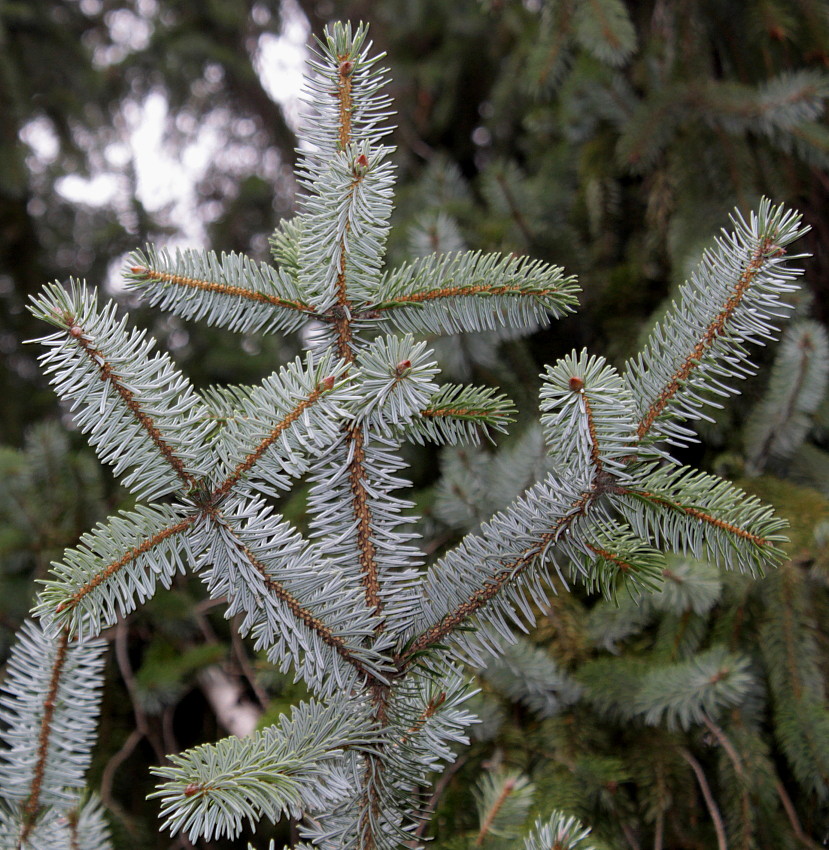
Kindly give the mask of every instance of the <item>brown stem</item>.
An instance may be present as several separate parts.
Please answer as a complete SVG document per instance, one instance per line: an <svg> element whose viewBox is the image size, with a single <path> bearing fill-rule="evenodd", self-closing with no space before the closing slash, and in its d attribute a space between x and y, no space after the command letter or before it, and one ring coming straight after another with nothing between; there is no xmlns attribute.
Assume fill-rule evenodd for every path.
<svg viewBox="0 0 829 850"><path fill-rule="evenodd" d="M620 557L602 548L586 542L586 547L599 557L616 565L621 571L626 573L632 569L633 569L633 565Z"/></svg>
<svg viewBox="0 0 829 850"><path fill-rule="evenodd" d="M764 265L770 251L775 246L767 237L755 250L748 264L739 277L732 294L715 318L707 327L698 343L687 356L658 396L652 403L637 427L637 436L640 441L647 435L656 420L697 367L707 350L726 330L726 324L739 306L746 292Z"/></svg>
<svg viewBox="0 0 829 850"><path fill-rule="evenodd" d="M664 818L664 813L661 807L657 813L655 826L653 850L663 850Z"/></svg>
<svg viewBox="0 0 829 850"><path fill-rule="evenodd" d="M173 274L168 272L163 272L140 266L135 266L130 268L131 273L153 281L171 283L179 286L236 297L311 314L316 314L316 307L301 302L283 299L273 295L227 284Z"/></svg>
<svg viewBox="0 0 829 850"><path fill-rule="evenodd" d="M361 427L354 427L347 432L349 441L353 444L352 459L349 470L349 478L352 495L352 507L357 520L357 543L367 605L378 614L382 610L376 558L376 551L372 538L372 517L365 482L365 468L364 433Z"/></svg>
<svg viewBox="0 0 829 850"><path fill-rule="evenodd" d="M629 824L622 822L620 825L625 838L632 850L642 850L633 831Z"/></svg>
<svg viewBox="0 0 829 850"><path fill-rule="evenodd" d="M119 619L115 631L115 655L121 676L129 694L134 714L136 729L149 741L159 762L163 763L166 758L165 748L148 722L147 717L140 705L140 701L136 679L129 658L127 643L128 635L128 627L125 619Z"/></svg>
<svg viewBox="0 0 829 850"><path fill-rule="evenodd" d="M267 692L258 682L253 668L247 655L243 640L239 634L237 625L238 617L234 617L230 627L230 631L233 651L239 668L249 685L263 711L268 708L269 700Z"/></svg>
<svg viewBox="0 0 829 850"><path fill-rule="evenodd" d="M703 715L704 724L717 740L732 763L735 773L740 781L740 802L742 814L743 845L754 844L750 841L754 831L750 814L750 800L747 785L747 780L741 759L735 748L723 729L707 716Z"/></svg>
<svg viewBox="0 0 829 850"><path fill-rule="evenodd" d="M127 565L149 551L169 537L181 532L188 528L195 520L197 516L190 516L173 525L166 528L127 551L120 559L111 563L75 592L69 599L62 602L56 607L56 613L60 613L78 604L84 597Z"/></svg>
<svg viewBox="0 0 829 850"><path fill-rule="evenodd" d="M433 813L440 799L449 783L453 777L468 760L469 756L460 756L444 770L436 784L433 792L423 809L420 816L418 825L414 833L415 838L421 838L429 823L428 816ZM412 842L409 846L413 848L421 847L419 842Z"/></svg>
<svg viewBox="0 0 829 850"><path fill-rule="evenodd" d="M102 773L99 792L102 802L107 809L118 808L112 796L112 790L115 774L120 766L132 753L137 745L145 736L138 728L132 730L130 734L119 749L108 761Z"/></svg>
<svg viewBox="0 0 829 850"><path fill-rule="evenodd" d="M193 476L186 471L185 464L175 453L172 448L164 439L152 418L142 410L135 398L134 393L123 384L104 355L85 338L84 330L76 324L76 319L68 315L63 318L70 325L69 334L81 348L95 365L103 382L109 382L169 465L174 471L185 487L190 488L196 486L197 482Z"/></svg>
<svg viewBox="0 0 829 850"><path fill-rule="evenodd" d="M510 778L505 781L501 792L487 813L474 843L476 847L482 846L487 835L498 813L505 803L514 789L516 782L516 778Z"/></svg>
<svg viewBox="0 0 829 850"><path fill-rule="evenodd" d="M534 239L533 233L515 198L511 188L502 172L497 171L495 178L503 193L511 216L521 232L527 244L531 245Z"/></svg>
<svg viewBox="0 0 829 850"><path fill-rule="evenodd" d="M297 404L271 431L258 445L255 449L244 458L224 481L214 489L211 495L211 500L214 504L226 497L235 485L260 459L265 452L302 414L306 410L319 400L325 392L333 387L333 378L328 378L319 385L304 399Z"/></svg>
<svg viewBox="0 0 829 850"><path fill-rule="evenodd" d="M489 416L499 416L497 412L485 409L463 408L428 408L420 411L420 415L426 418L455 417L456 418L479 418Z"/></svg>
<svg viewBox="0 0 829 850"><path fill-rule="evenodd" d="M57 705L57 698L61 676L67 658L69 638L69 630L64 628L58 641L45 701L38 739L37 754L32 776L29 796L23 806L24 822L19 841L21 846L25 845L33 827L40 807L40 799L49 751L49 743L52 731L52 723Z"/></svg>
<svg viewBox="0 0 829 850"><path fill-rule="evenodd" d="M724 825L719 811L701 765L686 749L682 748L678 751L682 757L691 767L697 779L716 833L719 850L728 850Z"/></svg>
<svg viewBox="0 0 829 850"><path fill-rule="evenodd" d="M809 836L804 833L795 809L793 804L786 791L782 783L778 780L775 784L775 789L780 799L791 825L796 838L805 846L813 850L822 850L823 846L812 840Z"/></svg>

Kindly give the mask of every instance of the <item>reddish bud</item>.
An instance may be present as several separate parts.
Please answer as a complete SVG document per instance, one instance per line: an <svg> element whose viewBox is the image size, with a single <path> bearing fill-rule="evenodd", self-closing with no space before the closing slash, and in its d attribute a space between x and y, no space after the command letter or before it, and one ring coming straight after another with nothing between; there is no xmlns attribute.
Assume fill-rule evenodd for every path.
<svg viewBox="0 0 829 850"><path fill-rule="evenodd" d="M584 382L582 378L574 376L569 379L569 386L572 391L577 391L582 390L584 386Z"/></svg>
<svg viewBox="0 0 829 850"><path fill-rule="evenodd" d="M341 77L348 77L352 72L354 68L354 63L349 60L345 60L340 64L339 71Z"/></svg>
<svg viewBox="0 0 829 850"><path fill-rule="evenodd" d="M201 790L201 786L196 783L191 783L186 786L183 793L186 797L190 797L195 795Z"/></svg>
<svg viewBox="0 0 829 850"><path fill-rule="evenodd" d="M395 373L399 376L401 376L411 368L411 361L408 359L400 361L395 368Z"/></svg>
<svg viewBox="0 0 829 850"><path fill-rule="evenodd" d="M368 167L369 161L365 154L360 154L356 159L356 164L361 167L364 168Z"/></svg>
<svg viewBox="0 0 829 850"><path fill-rule="evenodd" d="M335 380L334 376L329 376L324 378L321 385L324 390L332 390L334 386Z"/></svg>
<svg viewBox="0 0 829 850"><path fill-rule="evenodd" d="M80 338L83 334L82 329L74 324L69 330L69 332L73 337Z"/></svg>
<svg viewBox="0 0 829 850"><path fill-rule="evenodd" d="M136 266L132 266L134 267L130 267L129 271L134 274L140 274L145 273L146 269Z"/></svg>

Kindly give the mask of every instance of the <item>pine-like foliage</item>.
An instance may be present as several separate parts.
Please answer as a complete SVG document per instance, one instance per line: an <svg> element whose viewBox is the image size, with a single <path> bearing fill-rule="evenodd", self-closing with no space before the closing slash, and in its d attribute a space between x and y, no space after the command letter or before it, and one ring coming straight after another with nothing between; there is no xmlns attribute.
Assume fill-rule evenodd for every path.
<svg viewBox="0 0 829 850"><path fill-rule="evenodd" d="M511 626L526 627L552 586L580 584L613 600L659 588L665 579L665 548L707 555L725 568L749 574L780 563L783 520L723 480L669 463L662 438L686 440L704 400L747 371L746 345L770 337L797 272L786 247L802 233L797 214L764 202L712 250L642 355L622 375L600 357L575 352L544 374L542 421L552 469L435 563L424 567L403 489L401 446L407 441L466 442L504 426L513 411L507 401L485 389L441 386L432 353L413 334L525 328L574 310L576 286L559 268L521 257L463 253L425 258L397 269L384 270L393 178L383 125L389 110L377 57L371 57L364 27L335 26L329 31L311 68L310 99L313 111L299 175L304 191L300 215L274 239L279 268L191 252L171 256L150 248L130 259L128 277L135 292L180 316L202 318L230 329L271 333L301 326L308 353L256 385L198 393L167 358L82 283L47 287L31 310L57 329L44 339L43 364L95 449L142 503L93 530L56 565L35 606L42 626L25 634L2 713L8 726L4 793L16 810L2 821L13 846L33 844L36 831L54 828L56 807L75 805L98 684L87 656L98 652L94 637L171 581L177 570L192 569L267 658L306 682L312 698L254 737L198 746L158 769L165 827L195 838L236 837L245 821L297 817L305 841L329 850L395 848L418 840L429 807L421 798L433 775L454 759L473 719L463 661L482 662L514 640ZM507 772L478 785L482 825L474 843L517 836L529 808L530 784ZM680 724L695 720L708 669L676 670L677 693L650 692L641 710ZM568 813L546 813L524 842L531 849L553 837L562 846L579 846L586 832ZM733 678L704 690L704 711L732 706L743 685L740 661L712 656L710 669L733 668ZM308 532L302 533L276 512L274 499L301 479L308 483ZM537 686L526 691L533 704L548 705L550 696ZM562 679L561 700L573 699L578 688ZM29 649L35 633L44 650Z"/></svg>

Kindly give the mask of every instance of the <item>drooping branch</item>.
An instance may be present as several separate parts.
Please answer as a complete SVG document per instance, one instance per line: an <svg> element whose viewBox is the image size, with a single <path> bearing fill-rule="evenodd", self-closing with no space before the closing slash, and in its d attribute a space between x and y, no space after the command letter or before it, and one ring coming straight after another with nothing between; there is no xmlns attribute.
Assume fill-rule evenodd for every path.
<svg viewBox="0 0 829 850"><path fill-rule="evenodd" d="M718 846L718 850L727 850L726 833L722 818L702 767L696 759L686 749L680 749L680 755L691 767L696 777L712 822L714 826Z"/></svg>

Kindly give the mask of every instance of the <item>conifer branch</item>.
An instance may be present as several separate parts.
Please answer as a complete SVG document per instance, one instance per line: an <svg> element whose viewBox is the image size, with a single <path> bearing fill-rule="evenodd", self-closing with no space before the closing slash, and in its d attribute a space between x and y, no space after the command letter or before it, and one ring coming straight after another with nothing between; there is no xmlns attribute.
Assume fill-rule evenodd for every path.
<svg viewBox="0 0 829 850"><path fill-rule="evenodd" d="M628 572L635 569L634 565L619 555L608 551L600 547L590 543L585 543L586 547L597 556L613 564L624 573Z"/></svg>
<svg viewBox="0 0 829 850"><path fill-rule="evenodd" d="M316 308L312 305L296 301L288 300L266 293L229 284L154 270L145 266L130 266L129 271L133 278L142 281L152 281L222 295L243 299L310 314L317 314Z"/></svg>
<svg viewBox="0 0 829 850"><path fill-rule="evenodd" d="M123 556L107 565L73 593L70 598L59 603L54 610L54 614L60 614L78 605L84 597L93 591L100 585L112 578L122 569L133 562L142 555L148 553L168 538L176 534L181 533L191 526L197 519L195 514L155 533L152 537L146 539L134 547L130 548Z"/></svg>
<svg viewBox="0 0 829 850"><path fill-rule="evenodd" d="M716 340L724 334L727 323L740 305L746 292L766 264L770 256L778 256L782 249L775 245L771 237L765 237L755 249L743 271L738 278L730 296L710 323L695 346L685 357L659 395L651 404L638 424L636 431L637 436L641 441L647 435L657 418L662 414L669 403L686 382L691 374L701 363L705 354Z"/></svg>
<svg viewBox="0 0 829 850"><path fill-rule="evenodd" d="M197 514L183 516L181 509L165 505L149 507L139 505L135 511L124 511L82 536L78 547L65 551L62 561L54 562L51 576L43 582L35 612L44 622L68 628L85 639L99 634L102 628L113 625L120 614L124 616L135 609L139 601L151 598L159 583L168 588L176 572L184 572L190 553L188 530L196 524Z"/></svg>
<svg viewBox="0 0 829 850"><path fill-rule="evenodd" d="M479 295L490 296L518 295L523 296L531 295L540 298L557 296L561 294L561 287L536 287L516 285L489 285L482 284L465 286L445 286L434 289L399 295L391 300L374 305L373 310L382 311L409 304L416 304L446 298L466 297Z"/></svg>
<svg viewBox="0 0 829 850"><path fill-rule="evenodd" d="M519 777L509 777L504 782L500 792L488 810L485 818L481 824L474 846L478 847L482 846L492 826L500 811L515 788Z"/></svg>
<svg viewBox="0 0 829 850"><path fill-rule="evenodd" d="M466 600L444 615L439 621L417 636L409 645L399 660L405 665L410 664L420 654L457 630L461 625L502 592L505 587L535 563L573 522L584 515L595 494L591 491L586 491L571 506L571 511L558 518L551 529L539 535L536 542L522 551L516 558L499 564L499 569L484 580L481 587L469 594Z"/></svg>
<svg viewBox="0 0 829 850"><path fill-rule="evenodd" d="M512 422L517 411L512 401L503 395L497 395L491 388L444 384L428 401L428 405L420 409L417 416L403 429L406 437L416 442L451 443L478 442L482 433L487 434L489 428L505 434L508 425Z"/></svg>
<svg viewBox="0 0 829 850"><path fill-rule="evenodd" d="M676 511L718 529L741 538L761 547L774 547L777 541L755 534L730 522L724 520L696 507L683 504L660 495L643 490L620 486L614 491L619 495L627 495L644 499L650 503Z"/></svg>
<svg viewBox="0 0 829 850"><path fill-rule="evenodd" d="M211 503L216 504L227 496L243 476L247 474L261 458L264 453L277 441L280 436L298 420L307 409L311 407L327 392L333 389L335 380L332 375L324 379L313 391L295 405L292 410L281 419L264 439L236 465L230 475L214 488L211 494Z"/></svg>
<svg viewBox="0 0 829 850"><path fill-rule="evenodd" d="M285 588L284 584L271 576L266 566L239 537L235 531L217 509L209 508L204 512L207 518L221 528L232 541L236 548L261 578L263 585L272 596L284 604L296 621L318 636L321 641L328 646L357 671L363 680L374 680L374 676L352 652L344 640L310 610L302 605L296 597Z"/></svg>
<svg viewBox="0 0 829 850"><path fill-rule="evenodd" d="M386 274L368 309L406 331L441 334L468 331L494 330L505 327L534 328L549 315L562 316L574 308L578 289L572 277L564 277L560 268L523 257L468 252L424 257Z"/></svg>
<svg viewBox="0 0 829 850"><path fill-rule="evenodd" d="M104 645L103 641L73 642L68 628L47 635L36 621L27 620L22 627L8 663L0 701L0 737L6 746L0 750L0 786L5 801L14 803L17 838L14 846L36 845L35 836L41 837L42 815L48 809L46 832L52 828L55 816L76 805L84 783L83 775L90 761L99 704ZM6 810L3 806L0 812L1 821Z"/></svg>
<svg viewBox="0 0 829 850"><path fill-rule="evenodd" d="M186 469L184 463L165 440L151 416L142 410L141 405L136 401L134 392L128 388L101 351L94 347L84 329L77 324L78 318L66 313L62 318L69 326L68 333L98 370L101 381L113 387L140 426L144 430L170 467L171 467L185 488L196 487L196 480Z"/></svg>
<svg viewBox="0 0 829 850"><path fill-rule="evenodd" d="M25 845L40 807L41 787L43 783L49 751L49 745L59 686L67 655L69 640L69 630L63 629L58 640L48 687L43 704L43 711L38 738L35 764L33 769L29 795L23 806L25 820L20 838L20 844Z"/></svg>
<svg viewBox="0 0 829 850"><path fill-rule="evenodd" d="M792 280L802 271L785 265L786 246L803 233L798 215L764 199L756 213L747 221L738 216L731 217L736 229L717 240L714 250L706 251L693 276L680 288L680 299L655 327L644 351L627 365L625 379L636 401L638 420L635 439L651 444L662 438L681 446L695 436L681 421L709 418L701 409L706 405L716 406L711 395L727 397L736 391L724 382L754 373L745 344L762 344L776 335L775 321L785 316L788 307L780 298L793 290Z"/></svg>

